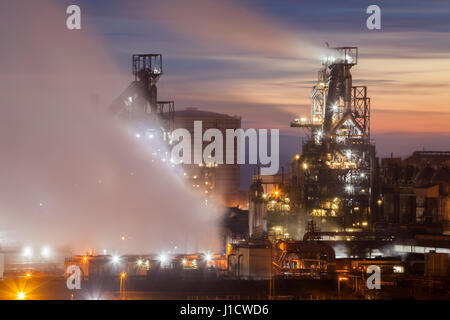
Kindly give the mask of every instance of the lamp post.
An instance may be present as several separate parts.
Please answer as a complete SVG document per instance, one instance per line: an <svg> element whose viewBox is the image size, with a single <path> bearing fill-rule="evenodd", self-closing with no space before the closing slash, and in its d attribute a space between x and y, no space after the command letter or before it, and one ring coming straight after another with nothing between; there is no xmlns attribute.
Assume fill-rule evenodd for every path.
<svg viewBox="0 0 450 320"><path fill-rule="evenodd" d="M126 273L124 272L123 271L120 275L120 295L121 299L124 298L125 294L124 295L125 291L125 285Z"/></svg>

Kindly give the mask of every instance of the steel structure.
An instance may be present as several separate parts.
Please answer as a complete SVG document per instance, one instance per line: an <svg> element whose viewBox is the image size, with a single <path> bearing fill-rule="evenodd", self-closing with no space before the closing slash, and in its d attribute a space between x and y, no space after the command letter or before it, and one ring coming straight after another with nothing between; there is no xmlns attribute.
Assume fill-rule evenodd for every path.
<svg viewBox="0 0 450 320"><path fill-rule="evenodd" d="M174 122L174 101L158 101L157 96L157 83L163 73L162 58L162 54L136 54L132 56L132 72L135 79L125 91L114 102L112 108L114 112L123 118L132 123L132 127L140 134L147 135L161 134L166 137L169 132L173 130Z"/></svg>
<svg viewBox="0 0 450 320"><path fill-rule="evenodd" d="M311 95L311 118L303 117L292 122L290 126L304 128L307 134L307 140L303 142L302 155L295 160L300 162L298 175L303 186L302 190L303 213L307 220L312 219L324 230L340 231L346 228L358 228L365 229L370 228L371 210L373 195L373 167L375 160L375 147L370 141L370 100L367 96L367 88L363 86L352 86L351 68L357 64L358 58L358 47L339 47L332 50L332 54L323 59L323 67L319 70L317 82L314 86Z"/></svg>

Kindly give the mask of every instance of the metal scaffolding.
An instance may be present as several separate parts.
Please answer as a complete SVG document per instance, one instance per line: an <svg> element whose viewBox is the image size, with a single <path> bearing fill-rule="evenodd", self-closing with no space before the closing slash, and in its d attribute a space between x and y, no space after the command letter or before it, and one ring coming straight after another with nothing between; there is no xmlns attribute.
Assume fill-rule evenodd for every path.
<svg viewBox="0 0 450 320"><path fill-rule="evenodd" d="M161 134L166 139L168 133L172 131L174 127L174 101L158 101L157 96L157 88L156 84L163 73L162 58L162 54L136 54L132 56L132 72L135 79L130 85L114 102L112 106L112 111L130 123L137 133L144 135L150 135Z"/></svg>
<svg viewBox="0 0 450 320"><path fill-rule="evenodd" d="M292 122L290 126L304 128L308 138L303 143L302 155L294 160L300 162L299 171L293 174L297 176L297 181L303 184L302 204L304 217L307 221L312 219L324 230L340 231L344 229L369 229L371 224L371 207L373 196L373 166L375 162L375 147L370 141L370 100L367 96L367 88L363 86L352 86L351 68L357 64L358 58L358 49L354 47L340 47L334 49L331 55L323 59L323 67L319 70L317 81L313 88L311 96L311 118L303 117Z"/></svg>

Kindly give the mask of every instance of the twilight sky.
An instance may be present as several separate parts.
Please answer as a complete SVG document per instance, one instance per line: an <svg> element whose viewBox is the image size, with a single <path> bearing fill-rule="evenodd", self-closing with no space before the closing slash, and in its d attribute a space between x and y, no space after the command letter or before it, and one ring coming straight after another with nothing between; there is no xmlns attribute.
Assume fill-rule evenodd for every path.
<svg viewBox="0 0 450 320"><path fill-rule="evenodd" d="M418 149L450 149L450 1L428 0L350 1L246 0L242 1L192 0L139 1L135 0L66 1L79 4L82 9L84 27L81 32L96 32L120 69L129 72L131 55L135 53L162 53L164 57L164 75L159 84L160 98L175 100L177 109L193 107L242 116L244 127L280 128L285 136L296 136L302 133L289 127L290 120L309 113L309 93L317 72L326 42L333 46L359 46L359 63L353 70L354 84L367 85L372 104L372 132L380 155L384 156L393 151L404 156ZM374 31L366 29L366 7L371 4L379 4L382 15L382 29Z"/></svg>

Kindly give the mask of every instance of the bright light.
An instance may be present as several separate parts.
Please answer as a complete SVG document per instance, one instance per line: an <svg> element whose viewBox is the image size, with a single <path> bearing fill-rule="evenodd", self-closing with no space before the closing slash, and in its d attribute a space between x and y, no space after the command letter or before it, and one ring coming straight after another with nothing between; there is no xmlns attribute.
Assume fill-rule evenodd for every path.
<svg viewBox="0 0 450 320"><path fill-rule="evenodd" d="M158 259L161 263L165 263L167 260L167 256L163 254L159 256Z"/></svg>
<svg viewBox="0 0 450 320"><path fill-rule="evenodd" d="M83 262L85 262L86 263L88 259L85 255L83 258Z"/></svg>
<svg viewBox="0 0 450 320"><path fill-rule="evenodd" d="M28 247L30 246L26 247L23 250L23 256L29 258L31 258L33 255L33 251L32 247Z"/></svg>
<svg viewBox="0 0 450 320"><path fill-rule="evenodd" d="M139 139L141 137L140 133L136 133L135 136L135 137Z"/></svg>
<svg viewBox="0 0 450 320"><path fill-rule="evenodd" d="M187 260L185 259L184 260L183 258L182 263L184 266L187 262Z"/></svg>
<svg viewBox="0 0 450 320"><path fill-rule="evenodd" d="M123 280L126 276L126 273L122 272L120 276Z"/></svg>
<svg viewBox="0 0 450 320"><path fill-rule="evenodd" d="M360 176L362 178L366 177L365 176L365 173L361 173Z"/></svg>
<svg viewBox="0 0 450 320"><path fill-rule="evenodd" d="M149 132L148 137L149 139L153 139L154 137L154 135L150 133Z"/></svg>
<svg viewBox="0 0 450 320"><path fill-rule="evenodd" d="M346 191L350 193L350 191L351 193L353 189L352 185L347 185L346 187Z"/></svg>
<svg viewBox="0 0 450 320"><path fill-rule="evenodd" d="M338 106L337 105L333 105L332 107L333 111L337 111L338 110Z"/></svg>
<svg viewBox="0 0 450 320"><path fill-rule="evenodd" d="M346 153L346 157L349 158L351 158L352 154L350 150L349 149Z"/></svg>
<svg viewBox="0 0 450 320"><path fill-rule="evenodd" d="M137 262L137 265L140 266L141 266L143 262L140 258Z"/></svg>
<svg viewBox="0 0 450 320"><path fill-rule="evenodd" d="M49 258L51 253L50 248L48 247L43 247L41 251L41 256L45 258Z"/></svg>
<svg viewBox="0 0 450 320"><path fill-rule="evenodd" d="M319 138L322 137L323 133L322 131L319 131L318 130L317 135Z"/></svg>
<svg viewBox="0 0 450 320"><path fill-rule="evenodd" d="M275 196L278 196L279 195L279 191L275 191Z"/></svg>
<svg viewBox="0 0 450 320"><path fill-rule="evenodd" d="M305 163L307 162L303 163L303 168L306 170L308 167L307 163Z"/></svg>
<svg viewBox="0 0 450 320"><path fill-rule="evenodd" d="M31 276L31 273L27 273L26 276L28 278L32 277Z"/></svg>
<svg viewBox="0 0 450 320"><path fill-rule="evenodd" d="M210 254L206 254L205 256L205 260L208 262L210 262L212 259L212 255Z"/></svg>
<svg viewBox="0 0 450 320"><path fill-rule="evenodd" d="M118 263L120 261L120 257L117 255L113 255L112 258L112 262L114 263Z"/></svg>
<svg viewBox="0 0 450 320"><path fill-rule="evenodd" d="M17 300L25 300L26 296L26 294L22 291L20 292L18 292L17 296Z"/></svg>
<svg viewBox="0 0 450 320"><path fill-rule="evenodd" d="M130 96L129 98L128 96L128 100L131 104L133 102L133 98Z"/></svg>
<svg viewBox="0 0 450 320"><path fill-rule="evenodd" d="M396 273L404 273L404 267L402 266L394 266L393 268L393 272Z"/></svg>
<svg viewBox="0 0 450 320"><path fill-rule="evenodd" d="M300 155L298 153L295 157L296 160L299 160L300 159Z"/></svg>

